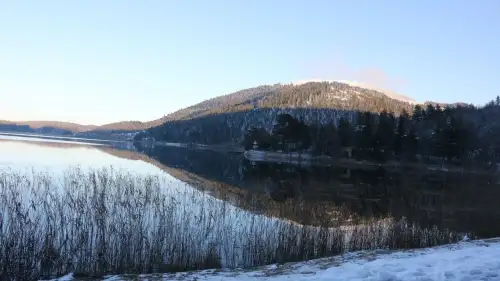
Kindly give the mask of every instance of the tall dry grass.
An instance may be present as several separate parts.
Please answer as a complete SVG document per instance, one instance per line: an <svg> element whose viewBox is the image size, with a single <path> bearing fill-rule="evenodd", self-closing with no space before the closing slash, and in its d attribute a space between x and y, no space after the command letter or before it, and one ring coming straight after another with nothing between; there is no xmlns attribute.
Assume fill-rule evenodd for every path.
<svg viewBox="0 0 500 281"><path fill-rule="evenodd" d="M391 249L425 247L458 241L462 236L445 230L420 228L403 220L397 221L389 219L368 221L360 225L335 227L304 226L293 222L250 213L192 188L159 176L144 176L108 169L85 171L78 169L68 169L61 177L33 171L28 173L9 170L0 171L0 280L33 280L57 276L72 272L76 275L97 276L108 274L167 272L223 267L249 267L280 262L297 261L333 255L349 251L387 248Z"/></svg>

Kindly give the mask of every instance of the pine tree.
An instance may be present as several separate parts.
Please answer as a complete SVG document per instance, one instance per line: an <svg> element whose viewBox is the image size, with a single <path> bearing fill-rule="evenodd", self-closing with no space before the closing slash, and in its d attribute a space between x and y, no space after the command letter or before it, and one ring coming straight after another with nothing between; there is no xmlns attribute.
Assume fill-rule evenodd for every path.
<svg viewBox="0 0 500 281"><path fill-rule="evenodd" d="M395 154L397 157L401 156L403 148L403 145L404 139L406 135L406 123L408 122L409 118L409 114L405 111L398 117L398 121L394 142L394 150Z"/></svg>
<svg viewBox="0 0 500 281"><path fill-rule="evenodd" d="M344 147L349 147L353 145L353 128L350 122L343 117L339 119L338 133L339 137L341 146Z"/></svg>
<svg viewBox="0 0 500 281"><path fill-rule="evenodd" d="M418 123L422 122L424 117L425 113L421 106L417 104L418 105L415 105L413 112L413 116L412 120L413 120L417 123Z"/></svg>
<svg viewBox="0 0 500 281"><path fill-rule="evenodd" d="M383 150L388 152L392 151L394 145L395 125L395 120L394 115L390 114L384 111L379 115L379 122L376 133L375 138L376 142L378 143L378 147Z"/></svg>
<svg viewBox="0 0 500 281"><path fill-rule="evenodd" d="M332 157L337 157L340 153L340 148L341 146L339 136L338 136L336 127L332 124L327 124L329 125L322 126L320 130L321 146L321 150L323 154L328 155Z"/></svg>

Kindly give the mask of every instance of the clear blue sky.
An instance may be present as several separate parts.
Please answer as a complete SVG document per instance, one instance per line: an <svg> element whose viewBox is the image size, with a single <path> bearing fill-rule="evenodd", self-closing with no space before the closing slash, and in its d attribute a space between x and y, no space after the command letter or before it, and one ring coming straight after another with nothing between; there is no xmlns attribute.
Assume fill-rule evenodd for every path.
<svg viewBox="0 0 500 281"><path fill-rule="evenodd" d="M202 100L256 85L280 82L284 83L306 79L347 79L376 84L410 96L419 101L432 100L445 102L460 101L482 104L500 93L500 0L441 0L321 1L317 0L179 1L103 1L99 0L69 1L0 1L0 119L23 120L56 120L98 124L123 120L151 120Z"/></svg>

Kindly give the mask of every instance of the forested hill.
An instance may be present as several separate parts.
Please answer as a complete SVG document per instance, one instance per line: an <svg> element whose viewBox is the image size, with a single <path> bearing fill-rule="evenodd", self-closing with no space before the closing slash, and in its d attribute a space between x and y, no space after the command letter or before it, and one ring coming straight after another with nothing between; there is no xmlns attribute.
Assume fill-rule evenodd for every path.
<svg viewBox="0 0 500 281"><path fill-rule="evenodd" d="M384 109L395 108L397 112L401 112L402 108L411 110L412 106L408 103L392 98L383 92L340 82L310 82L298 85L286 84L265 85L242 90L234 93L213 98L167 115L164 121L170 121L191 119L212 114L243 111L260 108L323 108L349 110L353 109L374 112L378 112Z"/></svg>
<svg viewBox="0 0 500 281"><path fill-rule="evenodd" d="M166 116L164 124L152 128L145 134L139 135L138 139L147 136L152 136L159 140L171 142L190 142L206 144L241 143L248 128L262 127L270 131L278 114L287 113L307 123L336 123L341 116L353 121L358 111L375 112L390 111L397 115L405 111L411 113L413 105L407 102L394 99L380 91L363 88L339 82L310 82L298 85L283 85L261 86L218 97L178 111Z"/></svg>
<svg viewBox="0 0 500 281"><path fill-rule="evenodd" d="M33 132L54 131L58 131L68 133L83 131L91 130L97 127L96 126L88 125L83 125L69 122L51 121L14 121L0 120L0 130L7 130L23 132Z"/></svg>

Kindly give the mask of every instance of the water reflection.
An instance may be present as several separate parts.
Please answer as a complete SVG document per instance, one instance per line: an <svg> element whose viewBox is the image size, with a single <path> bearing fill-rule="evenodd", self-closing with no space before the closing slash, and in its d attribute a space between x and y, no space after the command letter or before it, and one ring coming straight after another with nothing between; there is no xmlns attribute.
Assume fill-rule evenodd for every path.
<svg viewBox="0 0 500 281"><path fill-rule="evenodd" d="M165 166L180 170L192 179L196 178L199 184L221 198L232 197L232 202L243 208L259 212L285 216L300 223L313 224L332 223L332 213L337 214L335 222L344 223L379 217L407 218L423 227L437 226L461 232L473 232L479 237L495 237L500 235L500 205L497 201L500 195L500 189L497 175L484 175L461 173L454 173L425 170L387 170L382 168L354 169L338 167L298 166L298 165L255 162L248 162L242 155L169 147L157 147L153 149L139 148L141 152L148 155ZM283 208L269 210L270 205L275 206L294 204L293 214ZM318 212L317 206L321 206L323 212Z"/></svg>
<svg viewBox="0 0 500 281"><path fill-rule="evenodd" d="M141 174L159 174L161 170L143 161L130 161L130 159L119 157L113 157L108 154L103 153L103 149L113 149L110 142L105 146L81 141L77 142L58 140L54 139L50 140L31 137L9 136L0 135L0 168L21 171L29 171L34 168L38 171L42 171L52 173L59 174L71 166L78 166L83 169L96 169L113 166L116 169L122 169Z"/></svg>

